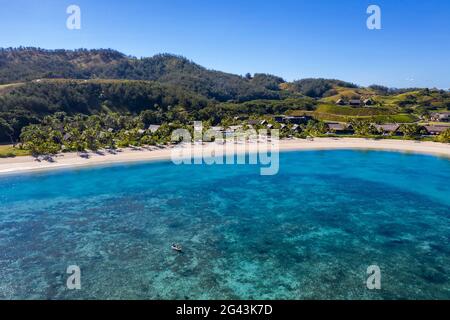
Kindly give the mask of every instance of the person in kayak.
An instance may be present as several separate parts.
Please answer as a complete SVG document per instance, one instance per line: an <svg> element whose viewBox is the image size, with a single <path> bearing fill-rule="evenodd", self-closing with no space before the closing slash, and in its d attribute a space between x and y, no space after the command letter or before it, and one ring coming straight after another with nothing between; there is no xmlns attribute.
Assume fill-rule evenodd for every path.
<svg viewBox="0 0 450 320"><path fill-rule="evenodd" d="M176 251L181 252L182 250L182 248L180 244L172 244L171 248Z"/></svg>

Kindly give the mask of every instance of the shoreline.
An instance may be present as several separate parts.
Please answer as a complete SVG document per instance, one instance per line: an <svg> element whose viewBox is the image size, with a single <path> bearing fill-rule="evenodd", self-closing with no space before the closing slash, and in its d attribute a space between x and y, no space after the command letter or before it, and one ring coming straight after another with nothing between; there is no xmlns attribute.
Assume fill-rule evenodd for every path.
<svg viewBox="0 0 450 320"><path fill-rule="evenodd" d="M103 152L93 153L89 153L89 158L82 158L76 153L69 153L59 154L54 157L54 162L42 161L38 162L32 156L26 156L11 158L0 159L0 176L66 169L75 169L79 168L141 162L151 162L169 160L171 159L172 148L168 147L163 148L151 147L134 149L130 148L120 149L115 153ZM338 150L368 150L379 151L402 152L418 154L425 154L450 158L450 145L444 143L386 139L378 140L359 138L316 138L313 140L293 139L289 140L279 140L279 152L297 151ZM258 151L257 144L246 144L246 152L253 152ZM203 146L206 149L214 144L207 144Z"/></svg>

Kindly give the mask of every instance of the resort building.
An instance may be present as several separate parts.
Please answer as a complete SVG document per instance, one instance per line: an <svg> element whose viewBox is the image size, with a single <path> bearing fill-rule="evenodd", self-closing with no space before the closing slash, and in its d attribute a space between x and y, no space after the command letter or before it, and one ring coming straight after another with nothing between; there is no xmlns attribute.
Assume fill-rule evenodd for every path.
<svg viewBox="0 0 450 320"><path fill-rule="evenodd" d="M378 132L384 135L394 135L399 133L398 130L400 127L400 125L396 124L376 124L374 125Z"/></svg>
<svg viewBox="0 0 450 320"><path fill-rule="evenodd" d="M276 122L286 124L304 124L308 122L308 121L312 119L312 117L308 116L275 116L274 119Z"/></svg>
<svg viewBox="0 0 450 320"><path fill-rule="evenodd" d="M437 112L439 113L435 113L431 114L431 121L442 122L449 122L450 120L450 112Z"/></svg>
<svg viewBox="0 0 450 320"><path fill-rule="evenodd" d="M352 99L347 102L341 98L336 101L336 105L345 106L345 105L354 106L359 106L363 105L366 106L370 106L374 105L374 101L371 99L370 98L366 99L363 101L360 99Z"/></svg>
<svg viewBox="0 0 450 320"><path fill-rule="evenodd" d="M349 134L353 133L353 129L350 125L343 123L327 123L328 130L328 134Z"/></svg>
<svg viewBox="0 0 450 320"><path fill-rule="evenodd" d="M338 99L336 102L337 105L342 105L340 106L346 105L346 102L342 99Z"/></svg>
<svg viewBox="0 0 450 320"><path fill-rule="evenodd" d="M448 129L450 129L450 126L436 125L429 125L431 126L426 126L424 127L428 134L431 135L438 135L442 133Z"/></svg>
<svg viewBox="0 0 450 320"><path fill-rule="evenodd" d="M253 126L264 126L268 124L267 120L258 120L250 119L252 120L248 120L248 125Z"/></svg>
<svg viewBox="0 0 450 320"><path fill-rule="evenodd" d="M306 124L310 119L311 121L311 117L307 116L289 116L284 118L286 123L295 124L299 125L300 124Z"/></svg>
<svg viewBox="0 0 450 320"><path fill-rule="evenodd" d="M361 100L359 99L353 99L349 101L349 105L352 106L361 106Z"/></svg>
<svg viewBox="0 0 450 320"><path fill-rule="evenodd" d="M281 115L282 116L274 116L274 121L278 123L284 123L285 121L285 116Z"/></svg>
<svg viewBox="0 0 450 320"><path fill-rule="evenodd" d="M150 125L148 129L151 133L155 133L161 126L162 125L157 125L154 124Z"/></svg>

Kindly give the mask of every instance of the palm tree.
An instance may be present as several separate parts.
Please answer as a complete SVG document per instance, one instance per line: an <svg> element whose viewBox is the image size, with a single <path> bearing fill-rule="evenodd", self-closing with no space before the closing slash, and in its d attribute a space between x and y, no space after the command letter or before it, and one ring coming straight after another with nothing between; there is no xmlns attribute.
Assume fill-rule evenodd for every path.
<svg viewBox="0 0 450 320"><path fill-rule="evenodd" d="M10 141L14 148L16 143L16 141L15 143L14 134L15 132L13 126L12 126L2 118L0 118L0 136L3 132L4 135L9 137Z"/></svg>
<svg viewBox="0 0 450 320"><path fill-rule="evenodd" d="M422 129L419 125L415 124L404 124L400 126L399 131L402 132L405 137L413 138L421 134L422 133Z"/></svg>

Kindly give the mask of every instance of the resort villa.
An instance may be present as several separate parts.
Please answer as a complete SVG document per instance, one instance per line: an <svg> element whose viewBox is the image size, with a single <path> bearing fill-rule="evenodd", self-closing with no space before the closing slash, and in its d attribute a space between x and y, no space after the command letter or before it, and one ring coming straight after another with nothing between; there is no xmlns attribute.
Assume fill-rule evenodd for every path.
<svg viewBox="0 0 450 320"><path fill-rule="evenodd" d="M158 131L161 126L162 125L151 124L148 129L151 133L156 133L154 132Z"/></svg>
<svg viewBox="0 0 450 320"><path fill-rule="evenodd" d="M327 133L330 134L351 134L353 133L353 129L351 125L344 123L327 123L328 131Z"/></svg>
<svg viewBox="0 0 450 320"><path fill-rule="evenodd" d="M285 124L295 124L299 125L301 124L305 124L310 120L313 118L309 116L286 116L282 115L280 116L275 116L274 119L275 122Z"/></svg>
<svg viewBox="0 0 450 320"><path fill-rule="evenodd" d="M399 130L400 126L399 124L376 124L374 125L378 132L379 132L384 135L396 135L400 133L398 130Z"/></svg>
<svg viewBox="0 0 450 320"><path fill-rule="evenodd" d="M425 129L429 135L438 135L442 133L448 129L450 128L450 126L440 125L431 125L427 126L424 126Z"/></svg>
<svg viewBox="0 0 450 320"><path fill-rule="evenodd" d="M359 99L351 99L347 101L341 98L342 99L338 99L336 102L337 105L344 106L348 105L353 107L366 106L372 106L374 103L372 99L367 99L363 100Z"/></svg>
<svg viewBox="0 0 450 320"><path fill-rule="evenodd" d="M361 106L362 103L360 99L353 99L351 100L347 103L351 106Z"/></svg>
<svg viewBox="0 0 450 320"><path fill-rule="evenodd" d="M450 120L450 112L438 112L436 113L432 113L430 119L431 117L431 121L440 122L449 122Z"/></svg>

